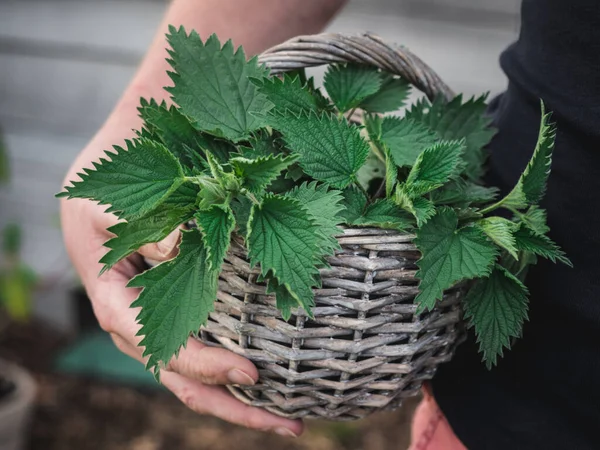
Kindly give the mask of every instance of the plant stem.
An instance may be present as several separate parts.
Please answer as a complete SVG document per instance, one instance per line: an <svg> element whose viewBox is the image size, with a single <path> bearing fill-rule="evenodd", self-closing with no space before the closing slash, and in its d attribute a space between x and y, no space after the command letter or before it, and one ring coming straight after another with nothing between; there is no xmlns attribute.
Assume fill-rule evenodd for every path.
<svg viewBox="0 0 600 450"><path fill-rule="evenodd" d="M381 197L385 189L386 185L386 179L384 178L380 184L374 196L375 199Z"/></svg>
<svg viewBox="0 0 600 450"><path fill-rule="evenodd" d="M240 190L240 193L244 195L252 201L254 205L259 205L260 203L253 193L249 192L246 188Z"/></svg>
<svg viewBox="0 0 600 450"><path fill-rule="evenodd" d="M365 196L367 200L367 203L370 204L370 197L368 193L364 187L357 181L354 181L354 185L359 188L359 189Z"/></svg>
<svg viewBox="0 0 600 450"><path fill-rule="evenodd" d="M504 199L501 200L481 210L480 213L483 215L487 214L501 207L503 203Z"/></svg>
<svg viewBox="0 0 600 450"><path fill-rule="evenodd" d="M197 177L195 176L184 176L183 178L184 182L190 182L196 184L200 184Z"/></svg>
<svg viewBox="0 0 600 450"><path fill-rule="evenodd" d="M373 146L372 144L371 149L377 158L384 163L386 162L386 159L383 153L379 147L375 144L373 142Z"/></svg>
<svg viewBox="0 0 600 450"><path fill-rule="evenodd" d="M354 114L357 108L358 107L353 107L355 108L351 109L347 117L348 117L348 120L351 121Z"/></svg>

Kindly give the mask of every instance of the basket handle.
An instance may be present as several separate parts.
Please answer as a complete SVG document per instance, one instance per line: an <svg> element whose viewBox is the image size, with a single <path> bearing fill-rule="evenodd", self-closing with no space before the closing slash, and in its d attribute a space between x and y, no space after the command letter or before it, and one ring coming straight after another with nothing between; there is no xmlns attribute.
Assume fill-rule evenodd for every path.
<svg viewBox="0 0 600 450"><path fill-rule="evenodd" d="M372 65L388 72L401 76L422 92L431 100L440 95L448 101L454 97L454 93L429 66L407 49L401 46L391 45L378 36L370 33L355 35L335 33L325 33L316 35L298 36L267 50L258 57L259 63L264 63L270 70L273 75L292 70L332 63L349 62Z"/></svg>

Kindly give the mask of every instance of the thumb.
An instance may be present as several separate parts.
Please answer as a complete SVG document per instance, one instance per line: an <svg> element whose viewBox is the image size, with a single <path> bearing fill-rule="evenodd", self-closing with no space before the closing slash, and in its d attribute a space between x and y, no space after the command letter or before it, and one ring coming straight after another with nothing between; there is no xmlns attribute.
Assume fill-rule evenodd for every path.
<svg viewBox="0 0 600 450"><path fill-rule="evenodd" d="M159 263L174 258L178 252L178 246L181 236L180 228L178 228L170 233L166 238L161 241L144 245L137 252L147 259L149 263Z"/></svg>

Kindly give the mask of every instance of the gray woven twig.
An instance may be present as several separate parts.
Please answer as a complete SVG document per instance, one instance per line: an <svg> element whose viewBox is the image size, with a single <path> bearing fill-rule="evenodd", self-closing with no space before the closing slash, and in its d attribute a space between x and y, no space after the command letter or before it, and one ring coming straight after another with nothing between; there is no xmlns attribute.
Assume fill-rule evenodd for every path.
<svg viewBox="0 0 600 450"><path fill-rule="evenodd" d="M200 332L200 339L207 344L221 346L253 361L259 367L260 381L253 387L229 386L230 391L245 403L266 408L273 413L292 418L324 418L336 420L350 420L363 417L376 410L398 407L403 399L417 394L423 382L433 376L438 365L450 359L461 334L461 289L457 288L445 293L443 302L432 311L417 315L413 300L417 292L416 261L420 255L412 243L413 236L387 230L367 228L347 230L338 238L341 248L329 261L331 268L321 271L322 288L315 290L314 319L309 319L302 310L295 311L290 322L285 322L276 308L274 296L266 294L264 284L256 282L259 270L250 268L243 244L234 240L220 276L218 298L208 323ZM454 94L425 63L404 48L391 46L372 34L353 36L335 34L298 37L266 51L258 58L275 73L333 62L355 62L373 65L404 77L430 98L441 95L448 99Z"/></svg>
<svg viewBox="0 0 600 450"><path fill-rule="evenodd" d="M273 74L308 67L341 62L351 62L371 65L404 78L421 91L431 100L439 94L449 100L455 95L452 91L427 64L404 47L389 44L379 37L369 32L361 35L323 34L297 37L271 48L259 56L259 62L266 64Z"/></svg>

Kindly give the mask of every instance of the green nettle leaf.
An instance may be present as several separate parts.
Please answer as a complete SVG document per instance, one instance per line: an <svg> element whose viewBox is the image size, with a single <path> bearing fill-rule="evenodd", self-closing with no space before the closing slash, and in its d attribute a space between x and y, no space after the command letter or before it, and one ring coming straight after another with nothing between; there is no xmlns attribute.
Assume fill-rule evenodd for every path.
<svg viewBox="0 0 600 450"><path fill-rule="evenodd" d="M344 112L356 107L365 99L379 90L382 84L382 75L377 69L370 66L353 64L342 65L338 64L329 66L324 78L324 87L335 105L340 112Z"/></svg>
<svg viewBox="0 0 600 450"><path fill-rule="evenodd" d="M191 183L185 183L181 185L166 198L163 205L167 205L170 207L187 207L194 204L196 202L200 188L198 185Z"/></svg>
<svg viewBox="0 0 600 450"><path fill-rule="evenodd" d="M167 89L184 114L192 119L193 126L200 130L235 141L243 140L249 136L250 132L264 126L261 118L272 106L265 95L259 92L249 78L262 78L267 76L267 70L258 65L256 57L247 62L243 49L239 48L235 51L231 41L227 41L223 47L214 33L204 44L195 30L188 35L183 27L177 29L170 25L167 39L171 47L169 62L175 72L168 72L175 85Z"/></svg>
<svg viewBox="0 0 600 450"><path fill-rule="evenodd" d="M501 201L504 206L518 209L527 207L533 204L537 204L544 196L551 165L556 133L556 129L555 125L549 122L551 114L546 114L542 103L541 121L538 139L532 157L516 185L506 198Z"/></svg>
<svg viewBox="0 0 600 450"><path fill-rule="evenodd" d="M393 198L393 202L400 207L412 214L415 218L419 227L420 227L430 219L436 213L435 205L428 199L421 197L415 196L405 184L400 184L396 186L396 190Z"/></svg>
<svg viewBox="0 0 600 450"><path fill-rule="evenodd" d="M367 207L363 214L355 219L352 223L353 225L372 226L385 229L406 230L412 227L413 223L412 217L400 208L389 199L379 199Z"/></svg>
<svg viewBox="0 0 600 450"><path fill-rule="evenodd" d="M497 357L502 356L504 348L510 349L511 339L521 336L524 321L528 319L528 290L515 276L497 264L489 277L478 281L470 290L464 301L465 307L465 316L474 328L486 366L490 369L497 363Z"/></svg>
<svg viewBox="0 0 600 450"><path fill-rule="evenodd" d="M172 193L179 189L184 181L184 174L181 165L165 146L160 143L141 138L126 142L128 150L115 146L115 152L106 151L105 154L111 159L101 158L99 163L93 162L94 169L83 169L83 173L79 173L80 181L72 181L72 186L66 186L65 191L57 195L58 197L91 199L102 205L111 205L107 212L113 212L123 219L131 220L140 217L148 213L161 204Z"/></svg>
<svg viewBox="0 0 600 450"><path fill-rule="evenodd" d="M366 111L376 113L383 113L395 111L404 106L410 92L410 84L404 79L395 77L389 74L382 74L383 80L381 87L376 93L369 96L362 100L359 107Z"/></svg>
<svg viewBox="0 0 600 450"><path fill-rule="evenodd" d="M274 105L274 109L280 111L290 110L292 113L298 114L304 111L319 111L319 106L317 100L308 89L304 87L299 76L291 77L286 74L281 78L277 77L263 78L251 78L251 80L258 88L259 92L263 93Z"/></svg>
<svg viewBox="0 0 600 450"><path fill-rule="evenodd" d="M197 197L198 208L201 212L209 209L214 205L221 205L227 203L227 193L220 183L209 177L203 176L199 176L197 180L201 187Z"/></svg>
<svg viewBox="0 0 600 450"><path fill-rule="evenodd" d="M139 129L141 130L134 130L136 137L141 138L143 138L154 141L162 142L162 141L161 137L157 134L156 130L151 126L144 125Z"/></svg>
<svg viewBox="0 0 600 450"><path fill-rule="evenodd" d="M322 111L334 112L334 107L328 98L323 94L322 90L316 87L314 77L310 77L306 80L305 87L315 98L317 102L318 109ZM301 75L301 79L306 79L305 72L304 75Z"/></svg>
<svg viewBox="0 0 600 450"><path fill-rule="evenodd" d="M103 245L110 249L102 258L100 261L104 265L100 273L103 273L111 268L117 263L134 252L142 246L146 244L158 242L164 239L180 225L190 220L193 216L193 207L173 207L163 204L157 210L153 211L149 215L127 222L122 222L108 228L108 231L116 235Z"/></svg>
<svg viewBox="0 0 600 450"><path fill-rule="evenodd" d="M230 245L231 234L236 224L234 215L230 207L225 205L213 205L210 209L197 212L195 216L197 224L202 232L203 242L205 248L207 252L207 259L210 269L219 270Z"/></svg>
<svg viewBox="0 0 600 450"><path fill-rule="evenodd" d="M345 209L340 212L340 215L346 224L351 225L355 223L364 213L367 203L367 199L363 192L357 187L352 185L348 187L342 192L343 198L342 204Z"/></svg>
<svg viewBox="0 0 600 450"><path fill-rule="evenodd" d="M526 213L519 216L525 225L533 231L538 234L543 235L550 231L549 227L547 225L547 216L546 211L538 206L534 205L528 209Z"/></svg>
<svg viewBox="0 0 600 450"><path fill-rule="evenodd" d="M312 112L296 116L290 113L282 114L276 112L269 115L270 124L276 129L281 132L287 145L292 151L300 156L300 163L305 172L317 180L327 183L333 187L343 188L356 179L356 173L365 162L369 153L369 145L361 136L358 127L349 123L344 119L338 119L326 113L319 115Z"/></svg>
<svg viewBox="0 0 600 450"><path fill-rule="evenodd" d="M477 224L490 239L500 247L504 249L513 257L518 261L518 251L514 234L517 228L516 224L502 217L488 217L478 221Z"/></svg>
<svg viewBox="0 0 600 450"><path fill-rule="evenodd" d="M417 262L419 269L416 275L421 281L419 285L419 293L415 299L419 311L430 310L435 306L437 300L441 300L444 290L449 288L459 281L472 278L489 276L498 252L494 244L487 240L486 236L480 228L473 226L458 228L458 217L452 209L443 207L438 209L435 215L417 231L415 242L422 255L421 259Z"/></svg>
<svg viewBox="0 0 600 450"><path fill-rule="evenodd" d="M457 214L459 221L464 223L469 222L480 220L484 218L483 214L481 212L478 208L468 207L462 208L453 208Z"/></svg>
<svg viewBox="0 0 600 450"><path fill-rule="evenodd" d="M295 155L285 156L281 154L279 155L271 155L254 159L248 159L241 157L232 158L230 161L237 176L242 179L242 184L250 191L256 193L260 193L276 179L281 173L285 169L295 162L299 158Z"/></svg>
<svg viewBox="0 0 600 450"><path fill-rule="evenodd" d="M372 142L377 143L381 142L382 132L382 126L384 118L382 116L373 114L368 114L364 113L363 116L363 120L365 128L369 137Z"/></svg>
<svg viewBox="0 0 600 450"><path fill-rule="evenodd" d="M461 155L464 149L463 141L441 141L425 149L418 157L408 176L406 183L410 191L415 195L422 195L432 191L444 185L451 177L455 172L456 168L460 161Z"/></svg>
<svg viewBox="0 0 600 450"><path fill-rule="evenodd" d="M396 165L400 167L407 166L413 166L417 158L424 150L432 145L436 142L437 138L436 134L425 125L414 120L408 119L402 119L395 117L385 117L381 124L381 141L389 150Z"/></svg>
<svg viewBox="0 0 600 450"><path fill-rule="evenodd" d="M341 192L337 190L330 189L325 185L319 185L315 182L309 183L304 183L285 194L286 196L297 200L308 210L309 214L319 228L319 233L323 236L320 240L319 246L328 250L327 253L332 254L335 249L340 248L335 236L340 234L342 230L337 226L344 220L340 214L344 209L342 202L344 199Z"/></svg>
<svg viewBox="0 0 600 450"><path fill-rule="evenodd" d="M207 251L204 246L200 230L184 231L177 258L160 264L135 277L129 282L128 287L143 288L137 300L132 303L131 308L142 307L137 319L142 326L137 336L144 336L139 346L145 347L143 355L149 357L146 365L147 369L154 368L154 372L157 377L159 370L167 364L173 356L177 356L181 347L185 346L191 333L197 333L202 325L206 323L209 314L214 308L214 302L216 298L218 271L209 269L207 258Z"/></svg>
<svg viewBox="0 0 600 450"><path fill-rule="evenodd" d="M393 160L392 156L388 148L385 145L383 148L385 155L385 188L386 196L390 197L394 191L395 186L398 180L398 168Z"/></svg>
<svg viewBox="0 0 600 450"><path fill-rule="evenodd" d="M197 145L202 149L204 154L209 154L222 164L228 162L230 155L236 151L236 147L230 142L205 133L199 132L197 138Z"/></svg>
<svg viewBox="0 0 600 450"><path fill-rule="evenodd" d="M214 156L209 153L206 153L209 171L215 181L216 180L221 184L223 184L230 174L228 172L223 166Z"/></svg>
<svg viewBox="0 0 600 450"><path fill-rule="evenodd" d="M297 300L290 292L288 288L284 285L279 283L276 278L272 277L268 279L267 289L267 293L275 293L276 297L276 306L280 311L284 320L287 321L291 318L292 309L301 306Z"/></svg>
<svg viewBox="0 0 600 450"><path fill-rule="evenodd" d="M238 147L240 156L249 159L254 159L260 157L264 157L278 154L280 150L277 145L275 136L268 133L264 129L257 132L256 131L249 140L249 146L241 145Z"/></svg>
<svg viewBox="0 0 600 450"><path fill-rule="evenodd" d="M446 184L442 188L432 192L432 201L437 205L465 205L487 203L494 201L498 193L498 189L493 187L485 187L459 178Z"/></svg>
<svg viewBox="0 0 600 450"><path fill-rule="evenodd" d="M314 304L314 296L312 287L317 285L318 270L315 265L320 261L321 255L318 248L319 238L319 228L306 208L302 207L299 201L278 195L267 194L261 204L254 206L251 215L247 240L251 265L260 264L262 276L266 277L270 274L282 285L286 287L290 293L309 315Z"/></svg>
<svg viewBox="0 0 600 450"><path fill-rule="evenodd" d="M286 175L285 173L285 178L294 181L292 182L297 182L306 176L302 168L299 164L295 163L290 166L287 170Z"/></svg>
<svg viewBox="0 0 600 450"><path fill-rule="evenodd" d="M242 195L238 195L231 200L230 206L233 212L235 219L237 227L237 233L240 237L245 238L248 232L248 224L253 205L251 200L247 197Z"/></svg>
<svg viewBox="0 0 600 450"><path fill-rule="evenodd" d="M444 98L438 97L431 105L425 100L417 101L404 117L415 120L424 124L434 131L441 139L450 140L459 140L464 138L466 143L464 158L466 164L463 171L468 180L476 181L480 179L484 172L486 155L484 148L491 140L495 133L494 129L490 127L491 119L485 115L487 95L469 99L463 104L461 94L446 104Z"/></svg>
<svg viewBox="0 0 600 450"><path fill-rule="evenodd" d="M514 234L516 247L520 250L526 251L550 260L553 262L559 261L571 267L572 267L572 263L565 255L558 245L551 240L548 236L536 233L525 225L521 224Z"/></svg>
<svg viewBox="0 0 600 450"><path fill-rule="evenodd" d="M187 117L180 113L174 105L167 109L165 101L159 105L154 100L148 101L141 99L140 114L146 123L152 126L154 131L161 141L175 156L181 163L189 167L204 167L206 163L197 149L199 145L199 132L192 126Z"/></svg>

